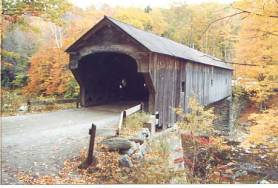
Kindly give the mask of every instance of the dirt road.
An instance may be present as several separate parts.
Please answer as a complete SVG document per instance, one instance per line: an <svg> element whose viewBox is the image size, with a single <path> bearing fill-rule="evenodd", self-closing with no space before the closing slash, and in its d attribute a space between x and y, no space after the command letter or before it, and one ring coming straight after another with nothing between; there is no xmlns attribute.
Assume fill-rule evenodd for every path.
<svg viewBox="0 0 278 188"><path fill-rule="evenodd" d="M21 171L28 172L36 176L47 174L49 175L58 173L65 160L78 155L80 150L83 148L87 148L89 140L88 131L93 121L97 126L97 136L104 135L108 136L115 134L116 126L117 125L120 111L131 105L116 105L109 105L87 108L74 109L43 113L5 117L2 118L2 171L1 175L2 179L2 184L14 184L19 183L14 175Z"/></svg>

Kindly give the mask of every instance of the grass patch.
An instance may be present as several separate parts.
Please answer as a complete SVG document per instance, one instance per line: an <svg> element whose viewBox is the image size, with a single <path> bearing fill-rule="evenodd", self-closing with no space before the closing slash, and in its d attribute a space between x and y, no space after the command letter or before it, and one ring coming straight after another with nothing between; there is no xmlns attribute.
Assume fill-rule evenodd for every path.
<svg viewBox="0 0 278 188"><path fill-rule="evenodd" d="M144 123L146 123L149 119L149 114L144 112L137 112L139 113L131 114L133 115L127 117L124 122L123 125L121 132L120 131L121 136L126 137L133 136L138 133L138 132L142 127L143 129Z"/></svg>

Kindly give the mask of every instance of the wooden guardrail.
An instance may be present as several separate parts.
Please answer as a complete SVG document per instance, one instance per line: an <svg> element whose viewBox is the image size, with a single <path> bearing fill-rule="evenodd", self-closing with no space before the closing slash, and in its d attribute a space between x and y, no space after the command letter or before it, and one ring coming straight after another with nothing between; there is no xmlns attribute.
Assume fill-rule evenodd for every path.
<svg viewBox="0 0 278 188"><path fill-rule="evenodd" d="M56 104L76 103L76 107L79 108L80 104L80 102L79 98L72 98L70 99L63 99L47 100L27 100L27 105L28 109L31 109L32 106L49 105Z"/></svg>
<svg viewBox="0 0 278 188"><path fill-rule="evenodd" d="M125 118L128 116L129 116L135 113L135 112L142 111L143 109L143 103L139 104L123 111L120 114L120 118L118 126L118 129L116 134L119 135L121 129Z"/></svg>

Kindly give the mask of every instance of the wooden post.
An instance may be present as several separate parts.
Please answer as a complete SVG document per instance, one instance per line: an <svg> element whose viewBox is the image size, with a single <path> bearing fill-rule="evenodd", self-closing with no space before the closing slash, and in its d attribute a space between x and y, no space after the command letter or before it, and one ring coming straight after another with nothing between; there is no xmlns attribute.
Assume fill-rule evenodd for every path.
<svg viewBox="0 0 278 188"><path fill-rule="evenodd" d="M77 99L76 104L76 108L79 108L79 103L80 103L79 99Z"/></svg>
<svg viewBox="0 0 278 188"><path fill-rule="evenodd" d="M31 110L31 103L29 98L27 101L27 111L30 112Z"/></svg>
<svg viewBox="0 0 278 188"><path fill-rule="evenodd" d="M94 147L95 138L96 130L96 125L92 124L92 128L89 131L90 136L91 134L90 139L90 141L89 146L87 159L78 166L78 168L83 169L85 169L89 167L92 163L96 163L96 159L93 155Z"/></svg>
<svg viewBox="0 0 278 188"><path fill-rule="evenodd" d="M144 110L144 102L141 102L141 112L144 112L145 108Z"/></svg>
<svg viewBox="0 0 278 188"><path fill-rule="evenodd" d="M79 108L80 106L81 101L80 94L79 94L76 101L76 108Z"/></svg>

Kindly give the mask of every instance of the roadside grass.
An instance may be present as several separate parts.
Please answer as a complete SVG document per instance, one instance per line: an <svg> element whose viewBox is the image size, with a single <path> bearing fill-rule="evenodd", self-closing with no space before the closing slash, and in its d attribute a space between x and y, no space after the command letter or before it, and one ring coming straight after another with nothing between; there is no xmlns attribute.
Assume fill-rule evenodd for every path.
<svg viewBox="0 0 278 188"><path fill-rule="evenodd" d="M138 112L136 113L131 115L126 118L123 124L123 126L121 130L120 135L124 137L134 136L141 128L143 128L145 122L147 122L149 118L149 114L144 112Z"/></svg>

